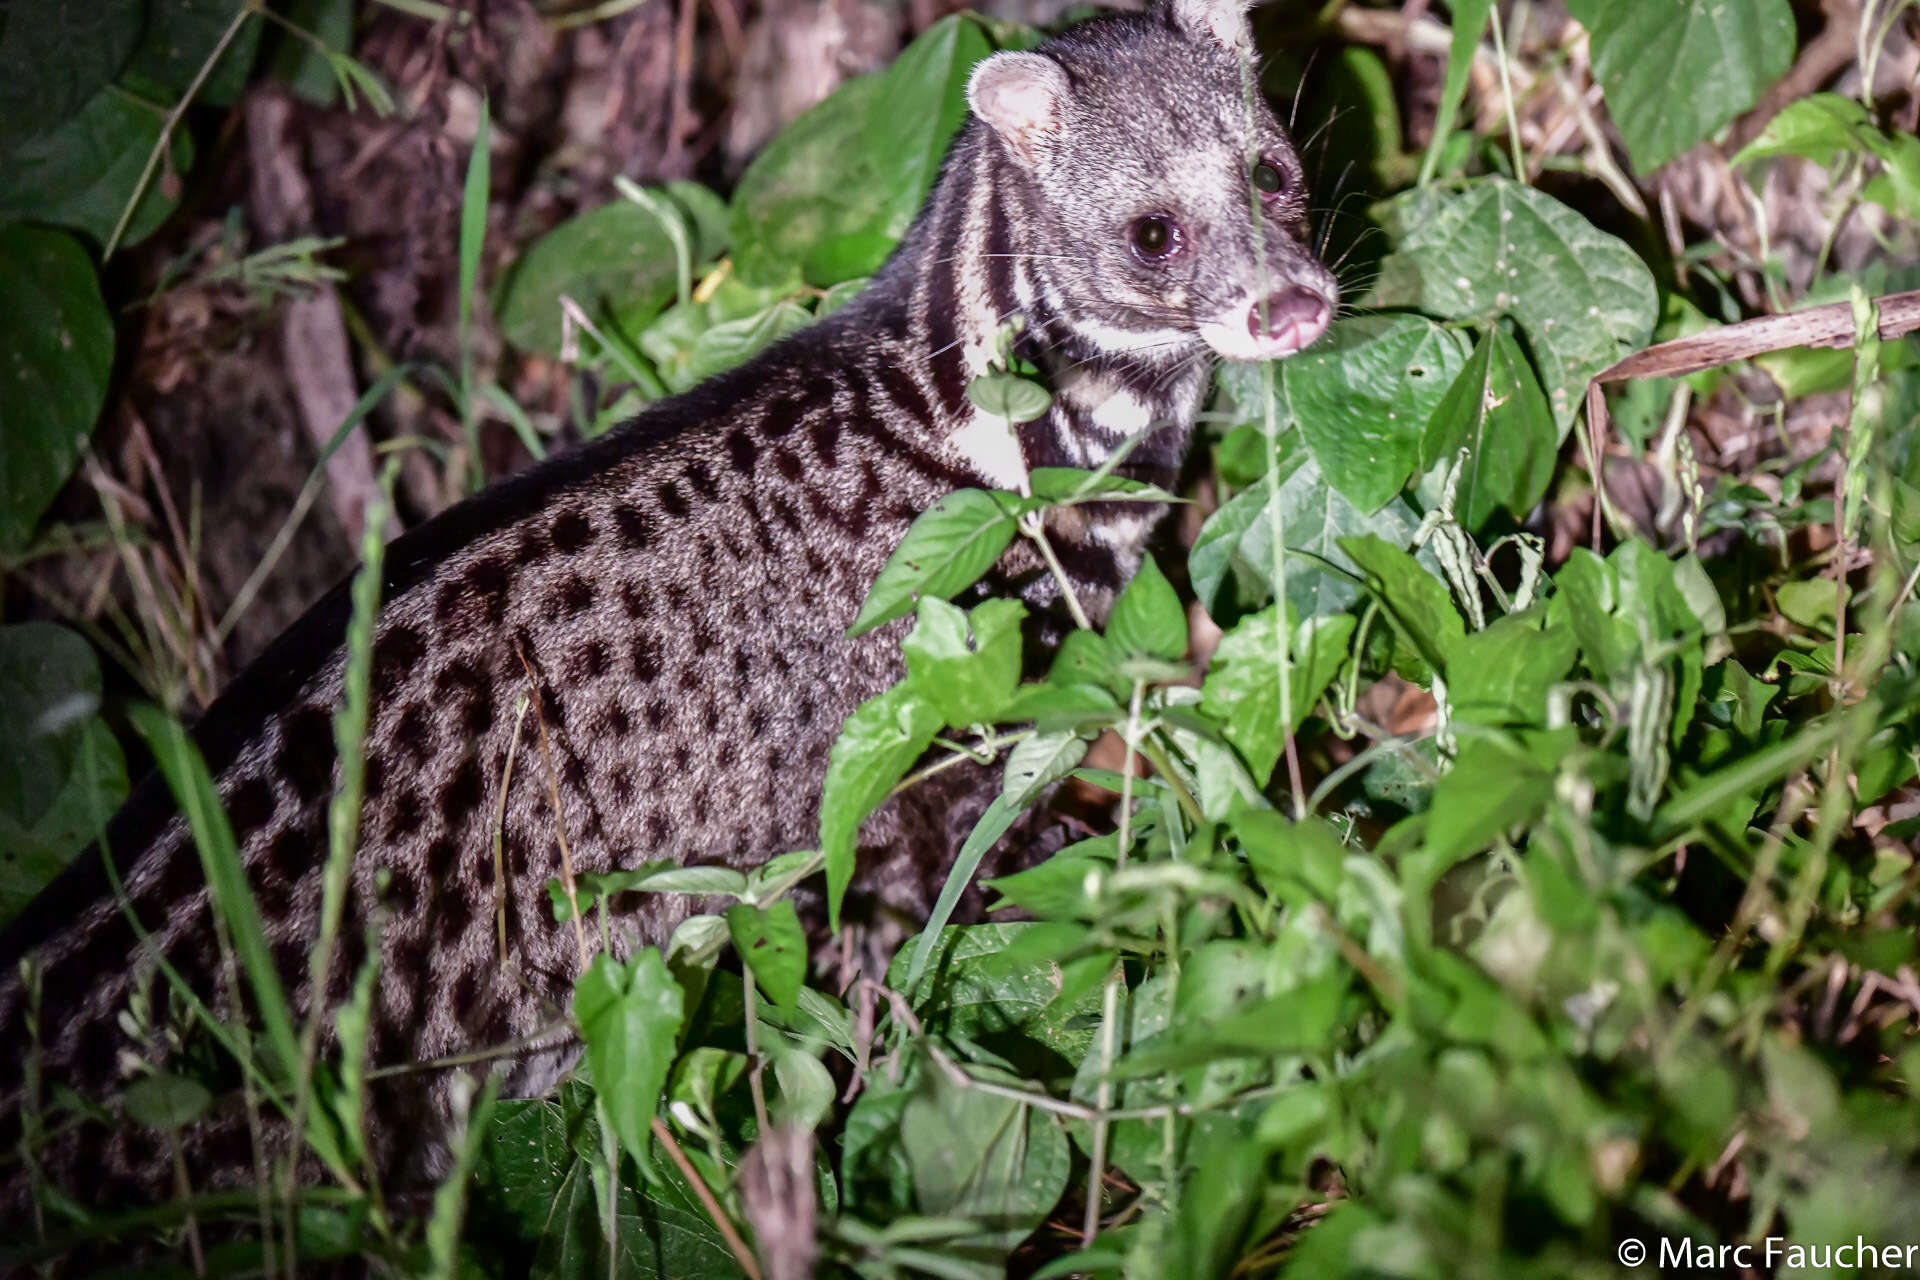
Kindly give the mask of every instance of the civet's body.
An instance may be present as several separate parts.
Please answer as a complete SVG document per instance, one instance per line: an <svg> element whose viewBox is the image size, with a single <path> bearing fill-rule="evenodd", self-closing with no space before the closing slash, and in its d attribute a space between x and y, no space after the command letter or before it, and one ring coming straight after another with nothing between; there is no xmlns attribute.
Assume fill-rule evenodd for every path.
<svg viewBox="0 0 1920 1280"><path fill-rule="evenodd" d="M898 678L903 621L851 640L845 633L877 572L914 516L955 487L1016 488L1031 466L1097 466L1123 438L1157 427L1126 463L1130 475L1173 482L1216 355L1251 359L1289 354L1325 329L1335 286L1307 249L1300 167L1278 123L1245 89L1246 25L1235 0L1177 0L1161 13L1091 20L1033 52L994 55L969 86L973 111L919 220L887 266L850 305L750 362L440 516L392 544L376 638L361 840L326 1002L344 999L374 922L380 961L369 1050L374 1065L425 1061L531 1036L563 1015L580 962L572 927L554 924L544 885L559 872L562 833L579 872L663 859L748 865L817 842L817 802L830 745L847 713ZM197 728L297 1015L311 1007L307 954L317 930L328 803L340 772L330 722L342 696L345 589L323 600L221 695ZM129 1058L165 1056L164 1035L138 1043L121 1015L151 963L113 893L99 850L89 850L0 937L0 1090L8 1145L22 1130L30 1020L18 962L29 955L39 971L37 1115L60 1084L110 1104ZM109 827L109 853L152 946L210 1007L232 1012L200 856L162 781L148 778ZM995 779L955 770L934 791L907 792L866 825L856 896L922 915ZM169 1194L172 1166L161 1135L133 1124L62 1126L35 1149L41 1174L80 1202L122 1204ZM441 1168L449 1073L420 1070L374 1084L368 1136L391 1186ZM1098 617L1137 565L1156 511L1082 508L1049 532L1079 598ZM965 394L1013 317L1025 322L1021 348L1055 387L1054 408L1017 432L977 412ZM236 1095L184 1133L187 1163L201 1189L253 1179L256 1150ZM983 588L1026 598L1043 642L1060 628L1054 581L1017 543ZM677 921L675 896L659 896L621 918L619 947L659 944ZM544 1090L571 1059L565 1046L506 1059L508 1091ZM11 1163L0 1207L13 1219L30 1194L24 1163ZM158 978L145 1007L165 1027L168 980Z"/></svg>

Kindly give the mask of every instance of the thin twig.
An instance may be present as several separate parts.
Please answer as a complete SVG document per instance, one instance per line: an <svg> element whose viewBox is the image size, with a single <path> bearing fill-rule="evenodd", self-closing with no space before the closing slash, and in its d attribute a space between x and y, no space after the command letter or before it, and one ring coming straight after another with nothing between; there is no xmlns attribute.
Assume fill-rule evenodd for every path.
<svg viewBox="0 0 1920 1280"><path fill-rule="evenodd" d="M762 1280L756 1259L701 1177L691 1164L684 1151L664 1122L657 1115L651 1121L651 1130L690 1185L725 1242L749 1280Z"/></svg>

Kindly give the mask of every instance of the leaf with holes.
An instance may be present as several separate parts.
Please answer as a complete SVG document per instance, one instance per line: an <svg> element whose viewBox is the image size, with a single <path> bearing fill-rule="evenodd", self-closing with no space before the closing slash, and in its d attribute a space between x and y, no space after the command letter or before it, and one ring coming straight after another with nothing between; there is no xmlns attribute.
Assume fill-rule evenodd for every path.
<svg viewBox="0 0 1920 1280"><path fill-rule="evenodd" d="M923 696L939 711L947 725L957 728L991 722L1012 698L1019 683L1021 660L1021 622L1027 610L1019 601L999 599L987 601L968 612L934 597L921 597L916 626L901 645L910 676Z"/></svg>
<svg viewBox="0 0 1920 1280"><path fill-rule="evenodd" d="M1498 325L1489 329L1431 417L1422 440L1421 466L1450 469L1459 449L1467 450L1455 495L1454 516L1469 530L1479 530L1497 506L1523 520L1545 493L1556 460L1558 434L1539 383L1515 341Z"/></svg>
<svg viewBox="0 0 1920 1280"><path fill-rule="evenodd" d="M763 909L742 903L730 907L725 914L734 947L760 987L776 1006L785 1009L793 1007L806 973L807 951L805 935L792 902L784 898Z"/></svg>
<svg viewBox="0 0 1920 1280"><path fill-rule="evenodd" d="M854 637L912 611L916 597L924 595L947 599L974 583L993 566L1015 536L1019 502L1011 496L964 488L947 495L915 519L877 577L848 634Z"/></svg>
<svg viewBox="0 0 1920 1280"><path fill-rule="evenodd" d="M1415 315L1362 316L1335 324L1328 340L1279 366L1288 414L1301 430L1308 447L1329 482L1365 514L1379 510L1398 494L1417 464L1424 427L1467 355L1461 336Z"/></svg>
<svg viewBox="0 0 1920 1280"><path fill-rule="evenodd" d="M1395 244L1363 306L1410 307L1447 319L1472 321L1484 328L1503 315L1511 317L1523 332L1562 436L1573 421L1590 377L1646 343L1658 314L1655 282L1641 258L1623 242L1596 229L1586 218L1542 193L1500 177L1471 180L1459 191L1420 188L1377 205L1373 211Z"/></svg>

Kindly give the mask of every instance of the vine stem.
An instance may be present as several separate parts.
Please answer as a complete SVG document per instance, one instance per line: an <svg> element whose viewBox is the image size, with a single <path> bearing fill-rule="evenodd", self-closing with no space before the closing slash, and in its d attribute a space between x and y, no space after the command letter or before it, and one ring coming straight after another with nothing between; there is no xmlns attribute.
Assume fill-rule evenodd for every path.
<svg viewBox="0 0 1920 1280"><path fill-rule="evenodd" d="M656 1115L651 1122L651 1130L690 1186L749 1280L763 1280L754 1255L695 1168L666 1124Z"/></svg>
<svg viewBox="0 0 1920 1280"><path fill-rule="evenodd" d="M167 113L153 148L102 252L103 262L113 256L146 192L160 161L169 148L173 133L207 78L248 19L255 14L257 0L251 0L237 10L210 54L203 62L183 95Z"/></svg>
<svg viewBox="0 0 1920 1280"><path fill-rule="evenodd" d="M1077 627L1084 630L1094 629L1047 537L1039 513L1030 512L1020 518L1019 531L1034 541L1061 591L1063 599Z"/></svg>

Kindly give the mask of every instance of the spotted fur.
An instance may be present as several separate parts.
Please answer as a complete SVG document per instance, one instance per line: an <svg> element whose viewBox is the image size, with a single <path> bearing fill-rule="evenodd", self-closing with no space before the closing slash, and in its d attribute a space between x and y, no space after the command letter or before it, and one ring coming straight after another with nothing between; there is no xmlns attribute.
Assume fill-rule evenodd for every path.
<svg viewBox="0 0 1920 1280"><path fill-rule="evenodd" d="M958 136L928 205L888 265L853 303L746 364L428 522L390 547L375 639L362 834L326 1004L342 1000L372 938L380 959L369 1053L374 1066L415 1063L535 1036L561 1019L580 962L572 929L554 924L545 894L565 837L576 870L599 871L652 859L749 865L817 841L817 800L830 745L847 713L899 677L902 621L851 641L844 635L876 573L914 515L957 486L1018 487L1037 465L1097 466L1128 435L1157 424L1126 470L1160 484L1174 481L1217 349L1206 326L1241 325L1261 278L1332 294L1332 281L1306 250L1300 201L1249 213L1249 156L1299 168L1277 123L1242 95L1243 20L1235 0L1177 0L1159 14L1097 18L1027 55L995 55L974 78L976 118ZM30 956L38 973L39 1110L59 1084L110 1101L131 1045L119 1017L155 952L216 1009L231 1010L199 856L161 781L147 779L110 826L106 855L92 849L0 935L0 1082L8 1147L20 1133L30 1010L17 969ZM341 697L347 594L337 588L225 691L197 727L297 1014L311 1007L306 954L317 928L327 803L340 775L330 723ZM891 804L865 827L859 897L870 908L923 914L994 782L985 771L951 772ZM41 1150L42 1173L82 1203L126 1203L168 1193L166 1148L135 1124L87 1124L60 1131ZM368 1135L388 1187L414 1185L442 1169L449 1073L425 1069L376 1081ZM1079 597L1098 617L1137 565L1155 512L1131 506L1064 513L1051 535ZM965 395L1007 318L1024 320L1021 349L1058 388L1054 407L1010 442L1005 424L981 418ZM238 1105L224 1105L184 1135L196 1187L235 1185L253 1177L253 1146ZM1043 644L1062 627L1054 583L1023 543L1009 552L981 589L1026 598ZM503 1057L504 1088L523 1095L547 1089L572 1060L563 1035ZM1133 220L1155 210L1180 219L1191 251L1178 263L1142 264L1127 242ZM617 947L659 944L687 907L657 896L623 914ZM22 1209L27 1179L14 1161L0 1207ZM126 893L116 902L105 867L109 856Z"/></svg>

